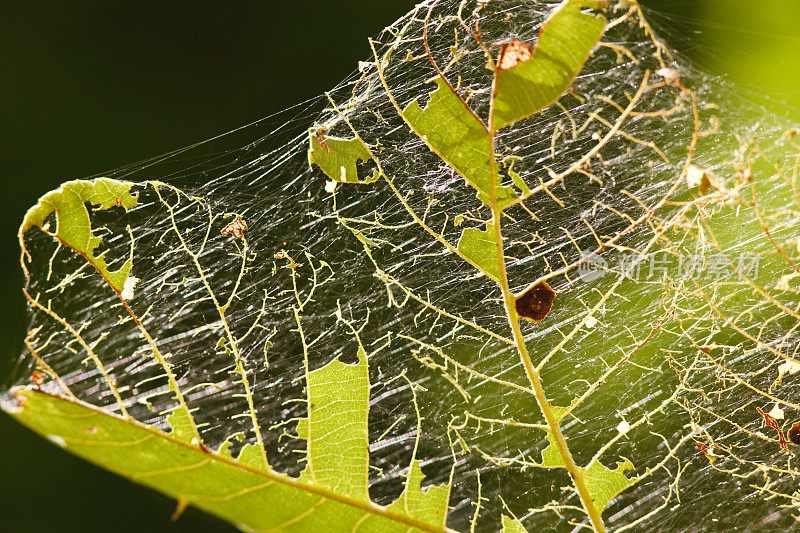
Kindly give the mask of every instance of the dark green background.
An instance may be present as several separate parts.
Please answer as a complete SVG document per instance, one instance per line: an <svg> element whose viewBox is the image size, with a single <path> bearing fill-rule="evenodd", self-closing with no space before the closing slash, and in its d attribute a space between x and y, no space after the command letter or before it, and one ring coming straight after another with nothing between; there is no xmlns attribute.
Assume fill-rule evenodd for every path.
<svg viewBox="0 0 800 533"><path fill-rule="evenodd" d="M4 3L0 10L0 120L3 136L0 148L0 318L0 383L4 380L20 350L26 315L21 294L16 229L25 211L37 198L63 181L97 173L202 140L283 109L332 88L370 54L366 40L405 12L415 2L396 0L218 2L106 1ZM190 509L175 525L168 520L175 504L164 497L98 469L63 452L0 414L0 528L4 531L225 531L231 528ZM756 95L769 95L774 111L800 120L800 30L800 2L793 0L653 0L645 3L671 15L656 15L657 25L668 31L668 41L712 73L724 74Z"/></svg>

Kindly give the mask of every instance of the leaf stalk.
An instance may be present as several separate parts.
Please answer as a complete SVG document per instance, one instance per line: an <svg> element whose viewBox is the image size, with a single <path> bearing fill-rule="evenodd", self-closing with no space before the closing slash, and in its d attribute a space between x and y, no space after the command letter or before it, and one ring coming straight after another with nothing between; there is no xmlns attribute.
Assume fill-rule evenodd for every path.
<svg viewBox="0 0 800 533"><path fill-rule="evenodd" d="M552 434L554 442L562 458L594 530L599 533L605 533L606 529L602 517L601 510L596 507L587 487L584 470L576 464L560 427L560 422L548 400L539 375L532 362L519 323L519 317L516 311L515 298L509 287L505 261L501 223L502 210L498 204L496 191L498 180L495 147L496 128L491 124L492 113L490 110L489 140L491 157L489 162L491 179L491 204L497 256L500 276L498 282L503 294L504 307L511 327L515 344L543 415Z"/></svg>

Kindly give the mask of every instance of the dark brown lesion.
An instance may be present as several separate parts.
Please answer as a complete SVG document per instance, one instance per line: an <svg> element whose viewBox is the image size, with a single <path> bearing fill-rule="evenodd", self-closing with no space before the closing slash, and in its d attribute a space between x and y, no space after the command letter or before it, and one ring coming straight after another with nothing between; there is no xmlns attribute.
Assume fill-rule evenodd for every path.
<svg viewBox="0 0 800 533"><path fill-rule="evenodd" d="M800 445L800 421L795 422L789 430L787 434L788 439L791 443L796 445Z"/></svg>
<svg viewBox="0 0 800 533"><path fill-rule="evenodd" d="M536 323L541 322L550 312L556 293L549 285L546 281L540 281L527 289L521 294L516 296L515 305L517 315L530 321Z"/></svg>

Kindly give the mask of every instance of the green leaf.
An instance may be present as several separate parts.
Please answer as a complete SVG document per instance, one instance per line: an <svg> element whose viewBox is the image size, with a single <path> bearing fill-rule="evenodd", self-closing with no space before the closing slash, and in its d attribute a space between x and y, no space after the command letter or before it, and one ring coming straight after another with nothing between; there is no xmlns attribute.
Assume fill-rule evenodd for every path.
<svg viewBox="0 0 800 533"><path fill-rule="evenodd" d="M358 160L367 161L374 159L371 152L360 138L347 139L332 137L325 137L315 132L310 132L308 156L309 166L318 165L332 181L342 183L357 183L366 184L375 182L381 176L376 168L371 175L362 181L358 180L357 165Z"/></svg>
<svg viewBox="0 0 800 533"><path fill-rule="evenodd" d="M13 417L73 453L109 470L187 502L244 528L255 531L352 531L406 531L410 530L443 531L448 509L449 485L436 485L421 489L422 473L418 461L412 459L405 489L400 498L388 507L377 506L369 498L367 487L369 462L368 443L369 372L366 354L360 349L358 363L350 366L337 360L307 374L309 415L297 430L308 441L307 466L299 478L293 478L264 466L257 446L248 445L235 460L228 451L233 435L215 452L181 439L186 428L178 424L173 433L166 433L129 418L120 417L74 399L53 395L31 388L18 388L4 405ZM177 409L169 419L174 422L181 412Z"/></svg>
<svg viewBox="0 0 800 533"><path fill-rule="evenodd" d="M21 236L34 226L47 230L46 217L55 212L57 226L54 236L63 244L84 255L88 261L100 272L114 289L121 292L132 267L132 250L129 259L117 271L109 271L104 254L94 255L97 246L101 243L101 239L93 235L89 212L84 204L90 203L102 211L117 206L129 209L137 204L137 197L130 194L133 183L105 178L100 178L93 180L77 180L64 183L59 189L50 192L41 197L35 206L28 210L19 231Z"/></svg>
<svg viewBox="0 0 800 533"><path fill-rule="evenodd" d="M512 518L506 515L502 515L502 533L527 533L527 531L519 520L515 518Z"/></svg>
<svg viewBox="0 0 800 533"><path fill-rule="evenodd" d="M549 444L542 452L542 458L540 464L541 467L546 468L565 468L566 466L565 462L558 449L552 430L547 430L546 435ZM568 410L568 408L562 407L552 406L552 410L559 424L564 415Z"/></svg>
<svg viewBox="0 0 800 533"><path fill-rule="evenodd" d="M433 80L437 87L429 94L430 99L426 107L422 108L417 100L412 101L402 112L403 118L429 147L460 174L486 198L491 198L490 140L486 126L474 113L453 91L444 79L438 77Z"/></svg>
<svg viewBox="0 0 800 533"><path fill-rule="evenodd" d="M552 14L541 30L538 41L530 58L509 69L496 68L492 113L492 125L496 130L531 115L554 103L570 86L603 33L606 21L604 17L581 11L586 8L604 6L605 2L589 0L565 0Z"/></svg>
<svg viewBox="0 0 800 533"><path fill-rule="evenodd" d="M168 415L166 420L171 429L170 435L179 440L186 442L191 442L194 437L195 439L194 428L194 423L191 414L181 406L178 406Z"/></svg>
<svg viewBox="0 0 800 533"><path fill-rule="evenodd" d="M470 260L484 273L496 281L500 279L500 269L497 257L497 247L495 239L495 229L493 223L487 222L483 231L473 228L466 228L463 230L457 246L458 251Z"/></svg>
<svg viewBox="0 0 800 533"><path fill-rule="evenodd" d="M423 490L421 484L424 478L419 460L414 459L411 464L409 473L407 477L406 487L402 497L390 507L401 513L403 509L410 515L420 520L445 527L446 515L451 488L447 485L432 485Z"/></svg>
<svg viewBox="0 0 800 533"><path fill-rule="evenodd" d="M592 461L585 470L586 484L591 495L592 499L599 509L604 509L608 502L624 490L632 485L634 481L625 476L624 472L635 467L629 460L625 460L618 462L617 466L613 471L598 461Z"/></svg>
<svg viewBox="0 0 800 533"><path fill-rule="evenodd" d="M411 464L407 478L404 492L399 499L386 508L401 514L406 514L420 520L445 528L446 514L451 489L446 485L433 485L421 490L421 483L424 478L419 461L414 459ZM378 517L370 517L359 529L365 527L364 531L374 531L378 533L388 532L385 522L381 524ZM397 523L392 531L402 532L407 530L404 525Z"/></svg>
<svg viewBox="0 0 800 533"><path fill-rule="evenodd" d="M300 478L337 491L350 497L364 501L368 500L367 486L368 476L368 434L366 410L369 399L369 378L366 355L361 348L358 354L358 362L353 365L346 364L337 359L322 368L309 372L307 376L307 387L309 416L298 425L298 435L306 440L309 451L306 468Z"/></svg>

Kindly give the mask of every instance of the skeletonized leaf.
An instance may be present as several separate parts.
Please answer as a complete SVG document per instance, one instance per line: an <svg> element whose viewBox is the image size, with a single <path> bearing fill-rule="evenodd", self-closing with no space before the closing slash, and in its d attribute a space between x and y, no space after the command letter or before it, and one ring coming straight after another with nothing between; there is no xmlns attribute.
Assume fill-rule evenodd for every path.
<svg viewBox="0 0 800 533"><path fill-rule="evenodd" d="M59 380L61 388L41 390L42 378L30 386L14 388L2 405L22 423L62 444L70 451L105 468L197 506L251 531L269 531L275 529L302 531L326 529L349 531L366 521L374 531L443 530L448 508L449 485L435 485L421 489L422 473L415 457L411 458L405 491L390 509L376 505L369 497L369 414L370 386L367 353L360 347L356 364L346 364L336 359L313 371L306 367L307 416L299 421L296 432L306 443L305 468L297 479L273 469L267 462L262 440L245 444L234 459L229 450L233 441L244 437L233 428L215 452L202 442L196 413L184 401L191 390L184 379L173 372L172 356L158 348L168 346L155 333L152 337L132 309L127 308L133 320L124 321L147 341L146 355L152 353L160 366L164 383L157 395L163 400L173 394L174 406L163 411L163 417L148 425L133 419L125 408L117 384L91 346L67 320L54 313L62 307L49 296L37 305L51 312L88 353L106 379L99 382L116 395L118 414L54 392L70 393L64 380ZM46 197L26 217L22 233L35 225L46 225L45 218L55 210L59 225L57 233L49 233L54 241L67 244L89 261L99 262L92 253L100 239L92 235L86 201L106 209L115 205L129 207L137 201L130 193L132 184L110 180L72 182ZM173 213L177 205L203 206L202 200L161 183L147 183L142 189L158 197L171 231L183 241L185 229L174 223ZM229 336L216 343L233 362L233 375L248 377L236 352L239 338ZM102 294L89 293L102 316L119 304L103 299ZM210 287L206 288L224 323L228 306L224 306ZM178 248L190 258L189 265L204 276L201 263L192 261L191 247ZM236 246L235 239L222 238L218 242L224 246ZM250 408L254 431L259 431L254 408ZM250 389L245 388L242 395L252 402ZM102 280L99 284L112 283L106 271Z"/></svg>
<svg viewBox="0 0 800 533"><path fill-rule="evenodd" d="M529 6L536 19L550 15L536 47L514 39L529 10L476 10L467 24L452 12L458 2L439 2L422 18L420 8L382 35L387 41L347 91L347 120L334 104L322 121L334 137L312 129L308 146L288 145L274 166L262 172L264 154L214 168L211 182L185 194L166 184L137 186L141 206L124 216L134 227L138 286L128 273L119 299L85 260L102 221L113 217L87 210L83 199L100 206L124 205L119 196L92 191L35 208L26 224L41 225L57 245L31 233L27 293L35 316L29 331L26 379L34 382L0 398L0 406L69 449L105 467L215 513L247 530L395 532L444 529L452 483L456 486L452 527L524 532L517 514L533 529L591 523L601 531L603 509L624 490L659 468L628 479L631 461L612 462L624 452L646 468L658 462L677 477L692 461L694 431L668 409L693 395L666 378L662 347L701 384L707 368L724 364L707 346L720 341L680 335L673 319L683 312L696 332L716 331L738 304L727 297L720 313L707 295L627 278L588 279L585 246L652 257L664 243L647 217L665 221L671 244L687 242L684 227L727 250L732 246L712 236L712 226L735 242L729 219L675 218L672 183L687 168L652 166L650 150L681 148L671 138L692 125L690 99L676 100L680 84L650 85L647 80L661 49L659 43L637 46L633 36L649 31L631 6L614 24L611 48L634 61L603 81L610 57L598 53L582 105L563 101L572 124L571 139L565 122L523 121L491 139L488 134L543 109L567 90L603 31L604 20L590 11L606 2L567 0L552 11L552 1ZM608 510L613 527L649 517L652 487L671 495L657 479ZM369 183L385 176L387 183L325 195L307 179L306 159L331 179L324 190L333 193L338 183ZM479 28L486 46L507 42L493 75L487 74L470 28ZM555 292L543 277L563 295L545 327L517 321L520 316L537 323L549 313ZM444 76L423 84L432 71L423 58L438 61ZM649 401L669 388L676 393L656 409ZM300 477L290 477L277 470L287 456ZM349 325L361 349L352 350L341 323ZM74 213L79 239L60 223ZM552 407L568 394L577 396L570 408ZM475 282L473 266L498 283ZM414 415L399 393L414 391ZM56 234L46 228L52 212L60 222ZM68 390L92 405L53 394ZM64 260L62 241L79 252ZM626 417L612 433L614 410ZM447 255L458 235L458 261ZM425 35L448 44L429 48ZM490 221L463 230L464 220ZM125 239L102 234L105 246ZM423 489L423 469L436 483ZM482 486L481 474L490 471L495 480ZM489 129L480 117L493 106ZM358 353L354 365L337 357ZM410 105L400 110L392 91ZM374 290L383 282L388 303ZM269 365L267 348L282 364ZM525 490L508 492L508 479ZM290 432L296 421L300 447ZM496 308L502 292L505 316ZM575 409L574 422L560 424Z"/></svg>
<svg viewBox="0 0 800 533"><path fill-rule="evenodd" d="M47 228L46 219L50 214L55 213L57 226L54 236L64 245L83 255L106 279L115 290L121 292L132 267L132 256L117 271L110 271L103 252L95 257L95 251L101 242L100 238L93 235L89 213L85 205L87 202L103 210L118 206L127 210L137 204L137 198L130 193L133 183L105 178L99 178L95 180L77 180L64 183L59 189L50 192L41 197L35 206L28 210L19 231L21 236L34 226L38 226L43 229Z"/></svg>
<svg viewBox="0 0 800 533"><path fill-rule="evenodd" d="M579 468L582 472L590 495L597 508L602 511L610 501L621 492L632 485L634 481L625 476L624 472L634 468L633 464L627 459L618 463L617 467L612 470L598 461L593 461L585 468ZM558 450L552 431L548 430L545 434L549 444L542 452L542 458L540 466L546 468L566 468L565 463ZM553 410L559 422L559 424L568 408L554 406Z"/></svg>

